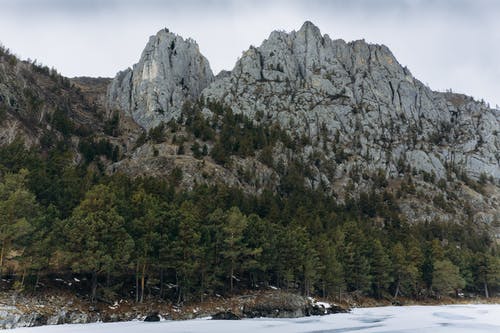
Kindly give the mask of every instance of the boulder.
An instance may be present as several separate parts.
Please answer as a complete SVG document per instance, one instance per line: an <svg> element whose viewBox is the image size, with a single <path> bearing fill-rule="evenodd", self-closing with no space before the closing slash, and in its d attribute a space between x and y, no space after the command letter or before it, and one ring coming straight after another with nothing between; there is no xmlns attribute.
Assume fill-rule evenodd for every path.
<svg viewBox="0 0 500 333"><path fill-rule="evenodd" d="M242 318L230 311L221 311L223 312L219 312L211 316L211 319L214 320L239 320Z"/></svg>
<svg viewBox="0 0 500 333"><path fill-rule="evenodd" d="M255 299L246 303L243 308L242 312L245 317L252 318L264 317L279 318L297 318L306 316L308 312L309 302L307 298L295 294L283 292L279 292L275 293L265 294L259 296Z"/></svg>
<svg viewBox="0 0 500 333"><path fill-rule="evenodd" d="M144 320L146 322L159 322L161 318L158 312L154 312L147 315Z"/></svg>

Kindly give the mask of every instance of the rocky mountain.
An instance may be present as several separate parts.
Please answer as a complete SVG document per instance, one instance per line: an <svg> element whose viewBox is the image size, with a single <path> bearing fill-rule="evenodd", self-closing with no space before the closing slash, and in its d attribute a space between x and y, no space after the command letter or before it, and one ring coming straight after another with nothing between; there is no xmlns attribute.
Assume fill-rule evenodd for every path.
<svg viewBox="0 0 500 333"><path fill-rule="evenodd" d="M288 178L293 178L293 169L308 189L324 189L343 202L347 197L369 191L383 183L395 194L403 193L398 201L402 212L409 220L427 221L437 218L448 220L471 218L491 225L500 224L500 152L500 112L465 95L432 91L413 76L407 68L401 66L387 47L359 41L347 42L324 35L309 21L296 32L275 31L258 47L250 47L236 63L232 71L224 71L214 77L207 60L192 39L185 39L164 29L151 37L137 64L121 72L113 79L76 78L69 80L42 66L20 61L5 53L0 64L0 103L2 115L0 142L4 144L21 135L29 145L41 144L54 135L60 139L66 137L72 142L80 162L86 154L77 148L83 140L96 147L98 140L108 140L120 156L100 157L108 174L119 172L134 176L178 177L179 186L189 189L200 183L221 183L243 189L247 193L260 193L264 190L282 191ZM260 139L247 140L259 132Z"/></svg>
<svg viewBox="0 0 500 333"><path fill-rule="evenodd" d="M121 110L130 115L138 124L147 129L157 125L162 121L166 121L180 116L182 107L185 101L196 99L204 88L208 86L214 79L211 69L207 60L200 52L197 43L190 39L185 40L181 37L163 29L154 36L151 36L142 54L139 62L132 67L117 74L109 88L107 98L108 108L112 110Z"/></svg>
<svg viewBox="0 0 500 333"><path fill-rule="evenodd" d="M363 41L347 43L342 40L333 40L327 35L322 35L319 29L308 21L298 31L289 33L275 31L257 48L251 47L236 64L229 77L218 80L203 91L203 98L222 102L231 106L234 112L241 112L253 118L260 112L266 121L276 122L298 135L305 135L313 142L320 142L325 148L327 160L335 160L335 146L339 144L350 157L343 163L347 172L357 166L365 170L383 168L389 175L398 176L398 164L405 163L417 170L435 174L437 178L445 178L447 167L452 166L477 179L483 172L497 180L500 178L500 126L500 113L465 96L434 92L413 77L408 69L400 65L388 48L382 45L370 45Z"/></svg>
<svg viewBox="0 0 500 333"><path fill-rule="evenodd" d="M149 129L163 121L175 120L182 125L185 114L181 117L182 103L197 101L201 114L215 126L214 119L220 118L212 105L219 103L251 120L255 126L279 126L298 144L291 148L279 142L272 147L272 162L261 163L262 150L248 156L231 155L231 165L219 165L207 155L201 163L188 151L179 156L177 152L178 142L148 143L108 170L136 174L166 175L178 167L184 172L183 185L190 187L197 183L220 181L255 192L265 185L277 190L284 174L279 172L279 167L290 167L292 160L300 159L302 164L307 166L305 181L309 188L329 188L341 201L349 192L358 193L369 190L378 174L389 180L394 189L409 176L414 175L421 180L420 193L433 193L429 196L417 195L401 201L401 208L411 220L428 220L437 217L447 220L466 215L458 205L452 213L437 209L434 200L443 196L446 202L454 196L437 183L455 183L454 193L465 202L474 202L477 218L491 223L500 219L498 206L500 170L500 111L462 94L435 92L415 78L407 68L402 66L386 46L369 44L362 40L347 43L321 34L320 29L310 22L306 22L299 30L290 32L275 31L258 47L250 47L236 63L231 72L223 72L213 78L206 61L194 44L164 30L151 38L138 64L116 76L108 89L107 106L128 112L142 127ZM462 187L469 179L492 181L483 194ZM184 138L183 144L206 144L210 153L214 148L214 141L202 142L188 132L170 133Z"/></svg>
<svg viewBox="0 0 500 333"><path fill-rule="evenodd" d="M347 43L342 40L333 40L308 21L298 30L290 33L274 31L258 48L252 47L246 51L229 74L219 76L215 81L206 60L192 41L186 41L164 29L152 37L142 54L140 62L131 68L119 73L110 86L108 93L108 106L130 113L139 124L148 129L164 121L179 117L183 103L189 99L194 100L201 95L205 100L221 102L231 107L234 112L242 113L253 119L262 114L265 122L275 122L295 135L305 135L312 141L321 142L328 150L328 160L335 160L334 145L341 145L350 158L345 162L347 171L357 166L374 170L382 168L392 175L398 175L398 164L409 164L417 170L435 174L439 178L445 177L447 167L452 166L465 172L477 180L482 173L500 179L500 157L499 112L464 95L434 92L413 77L408 69L400 65L387 47L380 45L370 45L363 41Z"/></svg>

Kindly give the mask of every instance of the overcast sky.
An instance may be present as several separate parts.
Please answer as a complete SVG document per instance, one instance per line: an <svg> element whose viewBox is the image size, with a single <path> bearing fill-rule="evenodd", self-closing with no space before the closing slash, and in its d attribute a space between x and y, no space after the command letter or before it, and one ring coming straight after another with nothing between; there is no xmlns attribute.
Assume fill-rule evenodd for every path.
<svg viewBox="0 0 500 333"><path fill-rule="evenodd" d="M241 53L251 45L257 46L274 30L298 30L305 20L310 20L333 39L339 38L349 41L363 38L369 42L387 45L402 64L407 66L417 78L436 90L452 89L490 102L492 106L500 103L500 1L490 0L315 0L240 0L178 0L174 1L140 0L0 0L0 42L21 57L35 59L67 76L114 76L116 72L136 63L149 37L164 27L184 37L191 37L197 41L203 54L209 59L214 74L223 69L231 69Z"/></svg>

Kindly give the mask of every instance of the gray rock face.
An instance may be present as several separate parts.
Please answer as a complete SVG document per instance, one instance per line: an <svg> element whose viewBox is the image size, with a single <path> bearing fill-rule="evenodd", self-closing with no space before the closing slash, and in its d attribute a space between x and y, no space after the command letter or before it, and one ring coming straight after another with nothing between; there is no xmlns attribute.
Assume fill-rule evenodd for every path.
<svg viewBox="0 0 500 333"><path fill-rule="evenodd" d="M97 316L92 316L86 313L78 311L69 311L63 308L56 313L46 313L45 305L39 305L39 311L29 311L26 309L11 305L0 305L0 329L10 329L22 327L31 327L47 325L70 324L78 324L95 322L101 319Z"/></svg>
<svg viewBox="0 0 500 333"><path fill-rule="evenodd" d="M166 29L162 29L155 36L151 36L142 54L139 62L130 68L118 73L110 85L107 94L107 110L121 110L131 115L138 124L147 129L156 126L162 121L167 121L180 115L182 107L185 101L195 99L200 95L201 91L213 81L214 77L207 60L200 52L197 44L191 39L186 40L170 32Z"/></svg>
<svg viewBox="0 0 500 333"><path fill-rule="evenodd" d="M483 173L500 180L500 112L463 95L435 92L414 78L407 68L401 66L386 46L368 44L362 40L348 43L341 40L333 40L327 35L322 35L317 27L307 21L300 30L289 33L275 31L258 47L252 47L244 53L230 74L221 76L201 93L205 100L219 101L231 107L234 112L243 113L255 119L257 115L265 121L276 122L297 136L306 136L325 151L329 160L337 160L339 167L335 177L340 178L353 169L372 170L383 169L390 175L399 176L401 165L407 165L418 171L424 171L439 178L445 177L447 167L465 171L470 177L477 178ZM312 145L304 151L305 158L316 148ZM318 170L317 180L329 180ZM340 152L345 157L339 158Z"/></svg>

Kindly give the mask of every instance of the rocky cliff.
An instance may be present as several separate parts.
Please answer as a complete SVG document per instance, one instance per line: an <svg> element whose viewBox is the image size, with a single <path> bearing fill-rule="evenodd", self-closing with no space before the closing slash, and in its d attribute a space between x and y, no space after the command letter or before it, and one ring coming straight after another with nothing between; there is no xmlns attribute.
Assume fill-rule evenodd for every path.
<svg viewBox="0 0 500 333"><path fill-rule="evenodd" d="M196 99L200 95L201 91L213 81L214 77L207 60L200 52L197 44L191 39L185 40L181 37L163 29L154 36L151 36L142 54L139 62L130 68L118 73L109 87L107 97L108 109L113 110L121 110L132 116L135 121L144 128L148 129L170 119L179 117L184 101Z"/></svg>
<svg viewBox="0 0 500 333"><path fill-rule="evenodd" d="M356 167L372 171L383 168L391 176L398 176L402 164L444 179L448 167L477 179L483 174L500 179L500 112L463 95L435 92L413 77L408 69L400 65L387 47L359 41L347 43L342 40L333 40L308 21L298 30L290 33L275 31L258 47L252 47L243 54L232 71L214 79L207 61L199 52L197 45L165 30L150 38L138 64L118 74L109 87L107 102L110 109L120 109L130 114L142 126L147 129L174 118L179 119L184 101L194 100L201 95L205 100L221 102L231 107L234 112L244 114L257 121L274 122L298 136L304 136L322 146L327 160L341 160L346 173ZM329 180L317 170L318 179ZM348 159L339 158L340 153ZM313 144L307 151L314 149Z"/></svg>
<svg viewBox="0 0 500 333"><path fill-rule="evenodd" d="M444 178L449 167L460 170L477 179L483 173L498 180L500 176L500 111L490 109L484 104L462 95L434 92L412 76L408 69L400 65L388 48L382 45L374 45L361 41L347 43L342 40L333 40L327 35L322 35L319 29L307 21L300 30L289 33L275 31L258 47L250 47L236 64L230 75L214 82L202 94L206 100L222 101L236 112L245 113L254 119L258 113L264 115L264 121L276 122L296 135L305 135L312 142L319 142L323 147L328 160L338 160L339 153L346 154L350 157L342 163L346 172L357 166L365 170L385 169L389 175L399 176L398 165L406 164L419 171L435 174L437 178ZM343 147L342 152L336 150L339 146Z"/></svg>

